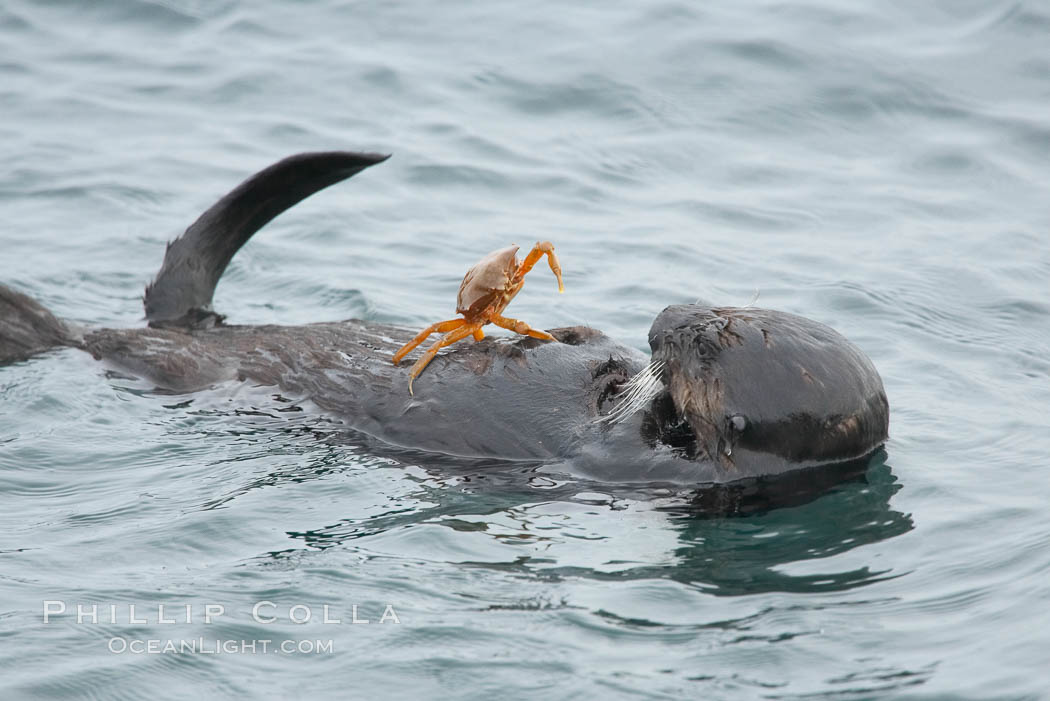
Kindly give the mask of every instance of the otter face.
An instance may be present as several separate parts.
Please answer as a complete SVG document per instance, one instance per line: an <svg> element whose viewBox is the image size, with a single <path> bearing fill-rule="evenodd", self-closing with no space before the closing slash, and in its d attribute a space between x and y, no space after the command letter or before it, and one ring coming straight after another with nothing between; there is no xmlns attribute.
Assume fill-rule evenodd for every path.
<svg viewBox="0 0 1050 701"><path fill-rule="evenodd" d="M653 322L649 335L653 364L661 364L665 394L652 402L648 424L652 435L662 442L680 445L696 459L712 460L727 470L760 471L762 461L773 457L800 465L849 461L872 452L887 438L888 406L880 377L866 356L842 336L825 325L787 313L751 308L716 308L700 305L676 305L666 308Z"/></svg>

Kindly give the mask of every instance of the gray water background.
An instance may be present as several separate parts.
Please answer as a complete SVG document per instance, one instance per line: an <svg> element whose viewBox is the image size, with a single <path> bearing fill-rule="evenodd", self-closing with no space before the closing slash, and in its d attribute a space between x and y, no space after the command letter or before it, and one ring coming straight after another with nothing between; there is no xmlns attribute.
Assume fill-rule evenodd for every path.
<svg viewBox="0 0 1050 701"><path fill-rule="evenodd" d="M141 325L140 292L159 266L165 243L243 177L292 152L331 149L380 150L395 157L280 216L235 258L218 289L215 306L237 323L298 323L354 317L419 326L451 315L461 274L485 252L512 242L555 241L565 272L566 293L558 296L549 272L538 267L510 311L537 327L588 324L643 350L650 320L666 305L702 299L783 309L831 324L865 350L882 373L892 408L891 441L865 477L805 505L738 519L693 519L595 485L501 472L440 470L370 454L317 411L279 412L270 392L232 385L189 396L161 396L70 349L0 370L0 698L801 698L1050 699L1050 516L1047 511L1050 385L1050 6L1041 2L542 2L4 1L0 12L0 278L79 324L126 327ZM112 654L111 639L333 640L327 654ZM288 623L286 612L292 605L329 606L342 625ZM118 606L118 623L75 623L76 603ZM158 624L160 604L194 607L193 623ZM277 603L278 623L256 624L249 611L259 600ZM72 610L44 625L43 601L66 601ZM206 603L225 605L227 615L209 625L198 620ZM127 604L137 604L148 624L128 624ZM401 624L377 622L391 604ZM349 624L353 604L371 624Z"/></svg>

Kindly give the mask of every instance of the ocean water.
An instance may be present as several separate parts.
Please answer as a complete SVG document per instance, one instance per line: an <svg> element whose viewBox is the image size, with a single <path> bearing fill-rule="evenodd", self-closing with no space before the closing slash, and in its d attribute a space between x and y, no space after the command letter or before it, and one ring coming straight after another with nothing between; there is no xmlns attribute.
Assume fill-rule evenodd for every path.
<svg viewBox="0 0 1050 701"><path fill-rule="evenodd" d="M954 0L534 3L172 0L5 1L0 13L0 281L33 295L62 317L87 326L141 326L141 295L170 241L204 209L250 173L297 151L339 149L389 151L392 159L306 201L273 222L232 261L214 304L235 323L298 323L354 317L419 326L451 315L461 274L484 253L512 242L554 241L565 271L565 295L539 267L510 311L540 328L586 323L644 351L649 323L665 305L700 299L789 310L832 325L865 350L883 375L891 406L891 440L864 476L805 504L740 518L700 519L607 488L496 469L445 469L371 454L320 412L286 411L264 391L231 384L188 396L159 395L74 350L59 350L0 371L0 699L361 698L1050 699L1050 300L1050 7L1040 2ZM164 641L198 642L197 652L163 652Z"/></svg>

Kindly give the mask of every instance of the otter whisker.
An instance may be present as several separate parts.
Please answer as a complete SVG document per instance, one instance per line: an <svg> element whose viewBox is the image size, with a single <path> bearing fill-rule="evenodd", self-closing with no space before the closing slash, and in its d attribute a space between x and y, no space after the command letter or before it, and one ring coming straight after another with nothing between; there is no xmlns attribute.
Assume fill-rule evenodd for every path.
<svg viewBox="0 0 1050 701"><path fill-rule="evenodd" d="M606 423L611 425L622 421L648 405L659 392L662 386L661 375L664 365L664 361L656 361L649 364L627 382L616 396L619 401L615 408L606 415L596 419L596 423Z"/></svg>

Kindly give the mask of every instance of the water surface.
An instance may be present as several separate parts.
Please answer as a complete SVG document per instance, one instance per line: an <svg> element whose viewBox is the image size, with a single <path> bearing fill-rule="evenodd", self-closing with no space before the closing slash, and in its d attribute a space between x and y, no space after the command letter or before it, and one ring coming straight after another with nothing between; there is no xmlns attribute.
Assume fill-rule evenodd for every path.
<svg viewBox="0 0 1050 701"><path fill-rule="evenodd" d="M0 370L0 697L13 698L359 697L364 698L893 698L1030 699L1050 697L1050 532L1045 471L1050 444L1050 247L1050 10L1037 2L873 2L602 3L232 2L11 2L0 7L0 278L81 325L140 326L142 293L171 238L243 177L292 152L329 149L381 150L395 157L279 217L235 258L217 291L215 306L237 323L298 323L354 317L419 326L451 315L461 274L484 252L512 243L554 240L565 271L566 294L539 268L510 310L537 327L590 324L643 351L650 321L665 305L702 299L783 309L829 323L867 351L883 375L891 405L891 440L863 477L804 505L736 519L692 519L653 497L503 467L449 469L412 456L378 455L319 412L290 410L269 391L231 385L189 396L161 396L70 349ZM140 654L110 652L113 639L331 641L331 651L298 654ZM76 623L75 604L118 607L116 623ZM157 605L192 607L192 622L159 623ZM66 602L71 610L44 624L45 600ZM276 623L256 622L251 607L267 600ZM311 607L311 623L289 623L290 606ZM205 606L224 605L225 615L205 624ZM319 623L325 604L340 624ZM389 605L401 623L378 622ZM129 603L148 621L129 623Z"/></svg>

